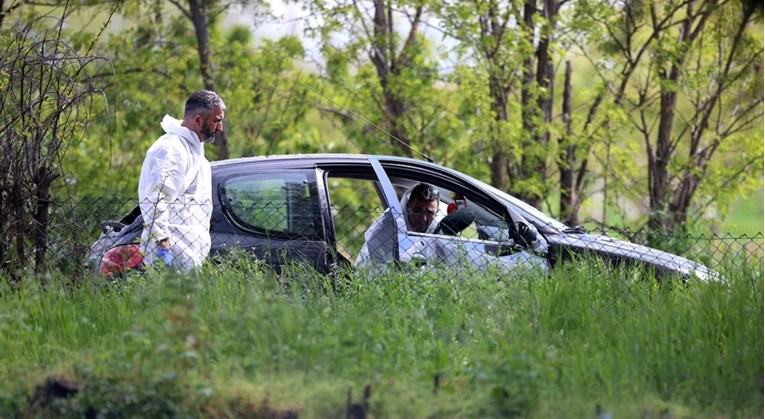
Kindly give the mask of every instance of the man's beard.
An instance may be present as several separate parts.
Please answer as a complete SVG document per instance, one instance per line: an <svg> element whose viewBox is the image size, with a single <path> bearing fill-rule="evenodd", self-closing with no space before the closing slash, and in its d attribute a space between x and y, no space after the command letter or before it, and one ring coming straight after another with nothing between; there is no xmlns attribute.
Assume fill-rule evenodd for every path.
<svg viewBox="0 0 765 419"><path fill-rule="evenodd" d="M216 138L216 133L213 127L213 130L210 130L210 125L206 122L205 122L202 128L202 132L201 132L205 137L206 138L202 141L206 144L209 144L214 142Z"/></svg>

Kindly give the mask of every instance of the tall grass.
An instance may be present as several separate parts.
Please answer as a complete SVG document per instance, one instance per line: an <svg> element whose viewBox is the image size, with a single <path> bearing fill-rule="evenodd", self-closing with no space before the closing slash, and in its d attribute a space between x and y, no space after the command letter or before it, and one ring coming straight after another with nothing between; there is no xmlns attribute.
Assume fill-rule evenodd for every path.
<svg viewBox="0 0 765 419"><path fill-rule="evenodd" d="M78 417L96 412L104 416L142 416L267 417L267 412L294 411L301 417L344 417L349 388L354 402L360 401L363 386L371 385L370 413L376 417L593 417L597 411L620 417L761 417L763 388L763 308L762 265L745 272L725 272L728 283L660 284L640 271L610 272L596 262L554 270L551 275L510 279L486 274L459 272L400 272L375 278L353 277L339 283L296 267L277 275L239 257L184 278L167 272L151 272L108 283L100 280L71 287L66 280L50 280L44 288L32 280L0 291L0 417L60 415ZM51 376L65 377L83 386L72 398L51 400L35 396L34 388Z"/></svg>

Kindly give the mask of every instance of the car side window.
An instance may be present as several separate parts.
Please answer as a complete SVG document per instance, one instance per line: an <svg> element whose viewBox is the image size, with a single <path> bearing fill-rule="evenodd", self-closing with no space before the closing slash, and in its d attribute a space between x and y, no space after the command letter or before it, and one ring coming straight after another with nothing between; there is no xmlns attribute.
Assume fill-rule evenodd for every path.
<svg viewBox="0 0 765 419"><path fill-rule="evenodd" d="M501 215L478 202L469 195L454 191L444 183L434 182L430 183L439 190L439 207L437 219L447 225L452 217L448 216L458 211L463 214L457 224L464 226L457 233L444 229L437 230L436 234L443 234L465 238L495 241L507 241L508 229L507 224ZM420 181L414 179L399 177L392 177L392 181L400 199L405 192ZM466 218L465 213L470 215Z"/></svg>
<svg viewBox="0 0 765 419"><path fill-rule="evenodd" d="M246 229L265 234L288 238L313 238L320 235L321 220L316 189L316 185L311 172L279 172L246 175L227 179L222 188L222 201L225 209L238 225Z"/></svg>
<svg viewBox="0 0 765 419"><path fill-rule="evenodd" d="M502 216L477 202L459 193L453 192L447 190L442 201L446 201L447 211L446 209L447 217L459 211L469 211L471 222L457 235L465 238L496 241L502 241L507 239L507 225Z"/></svg>
<svg viewBox="0 0 765 419"><path fill-rule="evenodd" d="M375 180L355 177L347 177L337 173L330 172L327 181L327 190L329 195L330 207L334 224L337 251L347 260L353 264L365 241L365 232L372 222L380 216L385 209L382 204L376 188Z"/></svg>

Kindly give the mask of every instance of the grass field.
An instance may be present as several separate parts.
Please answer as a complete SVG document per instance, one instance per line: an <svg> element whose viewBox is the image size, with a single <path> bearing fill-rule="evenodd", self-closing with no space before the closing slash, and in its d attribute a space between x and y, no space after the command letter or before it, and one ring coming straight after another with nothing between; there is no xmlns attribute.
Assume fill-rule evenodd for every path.
<svg viewBox="0 0 765 419"><path fill-rule="evenodd" d="M558 269L549 277L538 276L509 280L490 275L448 272L397 273L375 279L355 278L332 292L327 278L296 270L281 277L261 272L258 265L241 259L182 278L167 273L151 273L108 284L103 282L73 286L51 277L44 288L31 281L0 288L0 417L346 417L347 411L366 411L367 417L386 418L558 417L563 418L688 418L763 417L763 284L761 263L745 272L724 272L730 283L661 284L637 271L623 271L615 275L594 262L576 269ZM365 387L370 391L365 405L363 397Z"/></svg>

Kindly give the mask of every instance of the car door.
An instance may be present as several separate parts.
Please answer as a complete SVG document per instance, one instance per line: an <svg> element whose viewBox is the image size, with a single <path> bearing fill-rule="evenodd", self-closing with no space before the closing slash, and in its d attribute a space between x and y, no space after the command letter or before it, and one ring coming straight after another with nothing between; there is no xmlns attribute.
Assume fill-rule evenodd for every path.
<svg viewBox="0 0 765 419"><path fill-rule="evenodd" d="M525 272L530 269L547 271L546 243L540 234L534 249L520 246L512 239L516 229L510 224L527 223L520 215L511 213L507 206L466 179L455 175L434 165L416 165L394 160L379 159L372 162L383 185L380 189L386 196L385 201L389 203L389 220L383 222L377 234L395 234L396 246L393 257L398 263L406 265L421 265L430 267L443 266L453 269L465 266L484 270L496 267L504 271L516 273ZM407 209L404 204L404 194L419 182L426 182L439 190L439 213L436 217L443 224L450 218L460 215L469 214L470 218L459 233L442 229L433 233L419 233L407 228Z"/></svg>
<svg viewBox="0 0 765 419"><path fill-rule="evenodd" d="M388 205L381 188L381 182L368 160L356 160L352 161L338 161L319 164L319 189L325 191L322 195L327 211L327 241L334 252L331 256L333 261L340 266L353 267L365 242L365 235L371 224L382 214ZM395 244L395 239L391 239L390 244L391 249Z"/></svg>
<svg viewBox="0 0 765 419"><path fill-rule="evenodd" d="M212 254L224 254L235 248L243 248L275 269L280 270L287 264L307 264L322 273L327 273L331 269L328 257L330 252L324 233L324 223L319 201L315 169L311 167L293 168L266 168L259 170L244 170L233 168L219 175L214 183L217 187L219 204L213 215L211 234L213 241Z"/></svg>

